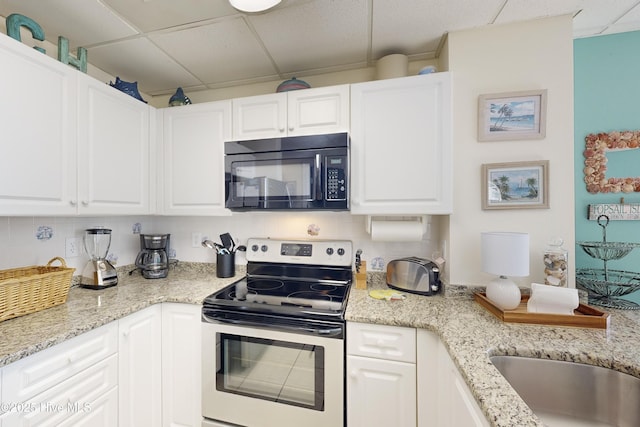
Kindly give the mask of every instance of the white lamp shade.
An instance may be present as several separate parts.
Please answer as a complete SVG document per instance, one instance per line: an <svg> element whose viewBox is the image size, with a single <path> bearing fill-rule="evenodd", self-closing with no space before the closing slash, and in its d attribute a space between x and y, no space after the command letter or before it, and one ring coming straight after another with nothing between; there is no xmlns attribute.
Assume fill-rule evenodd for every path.
<svg viewBox="0 0 640 427"><path fill-rule="evenodd" d="M229 0L229 3L235 8L241 11L246 12L261 12L271 8L275 6L281 2L281 0Z"/></svg>
<svg viewBox="0 0 640 427"><path fill-rule="evenodd" d="M500 276L521 277L529 276L529 234L516 232L483 232L481 235L481 246L482 268L484 272Z"/></svg>

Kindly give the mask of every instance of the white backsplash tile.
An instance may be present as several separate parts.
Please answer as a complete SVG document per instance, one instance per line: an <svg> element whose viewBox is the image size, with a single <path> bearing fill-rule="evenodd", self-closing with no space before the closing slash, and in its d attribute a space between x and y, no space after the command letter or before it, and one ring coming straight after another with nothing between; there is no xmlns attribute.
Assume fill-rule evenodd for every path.
<svg viewBox="0 0 640 427"><path fill-rule="evenodd" d="M419 242L373 242L366 230L366 217L341 212L285 213L240 213L225 217L166 217L156 216L134 217L0 217L0 268L4 269L36 264L43 265L53 257L60 256L66 260L68 266L81 270L88 260L83 248L79 257L65 258L65 243L67 237L83 237L85 228L102 226L112 229L111 253L116 257L118 265L132 265L139 250L139 229L141 233L170 233L172 246L178 260L197 262L215 262L215 253L210 249L192 246L192 233L200 233L211 240L219 241L219 235L229 231L238 245L245 244L249 237L264 237L302 239L340 239L351 240L355 249L362 249L362 259L367 262L380 257L385 263L393 259L406 256L417 256L432 259L437 250L440 232L432 225L429 236ZM52 235L49 240L37 240L37 231L40 226L51 227ZM237 253L236 264L245 264L246 259L243 253ZM315 231L318 235L309 235L310 224Z"/></svg>

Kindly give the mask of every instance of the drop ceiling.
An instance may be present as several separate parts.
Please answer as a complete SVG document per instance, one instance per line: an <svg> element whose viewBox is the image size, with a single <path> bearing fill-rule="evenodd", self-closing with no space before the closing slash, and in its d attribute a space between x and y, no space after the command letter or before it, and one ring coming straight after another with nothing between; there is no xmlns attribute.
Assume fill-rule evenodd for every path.
<svg viewBox="0 0 640 427"><path fill-rule="evenodd" d="M172 94L179 85L187 91L210 89L324 73L366 67L389 53L404 53L412 60L437 58L444 36L453 31L568 14L573 16L575 38L631 31L640 29L640 0L283 0L281 4L264 13L248 14L237 11L225 0L0 0L0 15L5 17L12 13L20 13L34 20L43 28L47 40L56 45L59 34L68 39L73 53L78 46L86 47L90 64L126 81L137 81L141 91L150 95Z"/></svg>

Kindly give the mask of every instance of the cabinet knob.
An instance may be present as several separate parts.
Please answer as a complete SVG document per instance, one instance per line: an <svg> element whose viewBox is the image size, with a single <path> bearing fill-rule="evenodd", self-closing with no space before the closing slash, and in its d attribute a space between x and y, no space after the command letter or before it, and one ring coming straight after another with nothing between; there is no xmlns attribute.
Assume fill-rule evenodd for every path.
<svg viewBox="0 0 640 427"><path fill-rule="evenodd" d="M289 131L293 131L294 129L294 128L292 125L290 128L289 126Z"/></svg>
<svg viewBox="0 0 640 427"><path fill-rule="evenodd" d="M77 207L77 201L73 200L70 200L69 203L70 205L75 207L76 205Z"/></svg>
<svg viewBox="0 0 640 427"><path fill-rule="evenodd" d="M285 129L284 127L280 127L279 131L282 133L284 133Z"/></svg>
<svg viewBox="0 0 640 427"><path fill-rule="evenodd" d="M87 201L82 200L84 201L81 202L83 206L88 206L89 204L89 202Z"/></svg>

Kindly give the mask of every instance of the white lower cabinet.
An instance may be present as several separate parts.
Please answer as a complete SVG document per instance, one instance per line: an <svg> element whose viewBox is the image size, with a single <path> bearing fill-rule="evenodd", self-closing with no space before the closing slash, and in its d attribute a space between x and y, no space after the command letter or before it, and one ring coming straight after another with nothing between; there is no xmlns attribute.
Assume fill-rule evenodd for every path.
<svg viewBox="0 0 640 427"><path fill-rule="evenodd" d="M163 401L162 409L163 427L169 427L200 426L202 421L201 396L201 306L192 304L168 303L162 303L162 379Z"/></svg>
<svg viewBox="0 0 640 427"><path fill-rule="evenodd" d="M463 378L449 355L448 351L442 342L434 333L424 330L417 330L418 384L418 427L425 427L437 426L442 427L481 427L490 426Z"/></svg>
<svg viewBox="0 0 640 427"><path fill-rule="evenodd" d="M119 427L141 427L146 426L153 427L161 425L161 410L162 404L161 381L161 305L156 304L119 320L119 352L118 357L120 365L119 370Z"/></svg>
<svg viewBox="0 0 640 427"><path fill-rule="evenodd" d="M354 323L347 323L347 426L352 427L375 427L379 426L416 427L416 329L389 326Z"/></svg>
<svg viewBox="0 0 640 427"><path fill-rule="evenodd" d="M16 426L52 426L63 425L73 419L78 423L92 426L101 424L88 422L95 417L93 410L100 407L104 412L102 419L113 421L117 419L118 410L117 403L118 368L117 349L117 324L111 323L11 364L2 369L2 403L10 405L11 410L0 417L3 427Z"/></svg>
<svg viewBox="0 0 640 427"><path fill-rule="evenodd" d="M111 427L115 426L152 427L200 427L202 422L201 411L200 305L172 303L154 305L8 365L0 369L0 427L61 426Z"/></svg>

